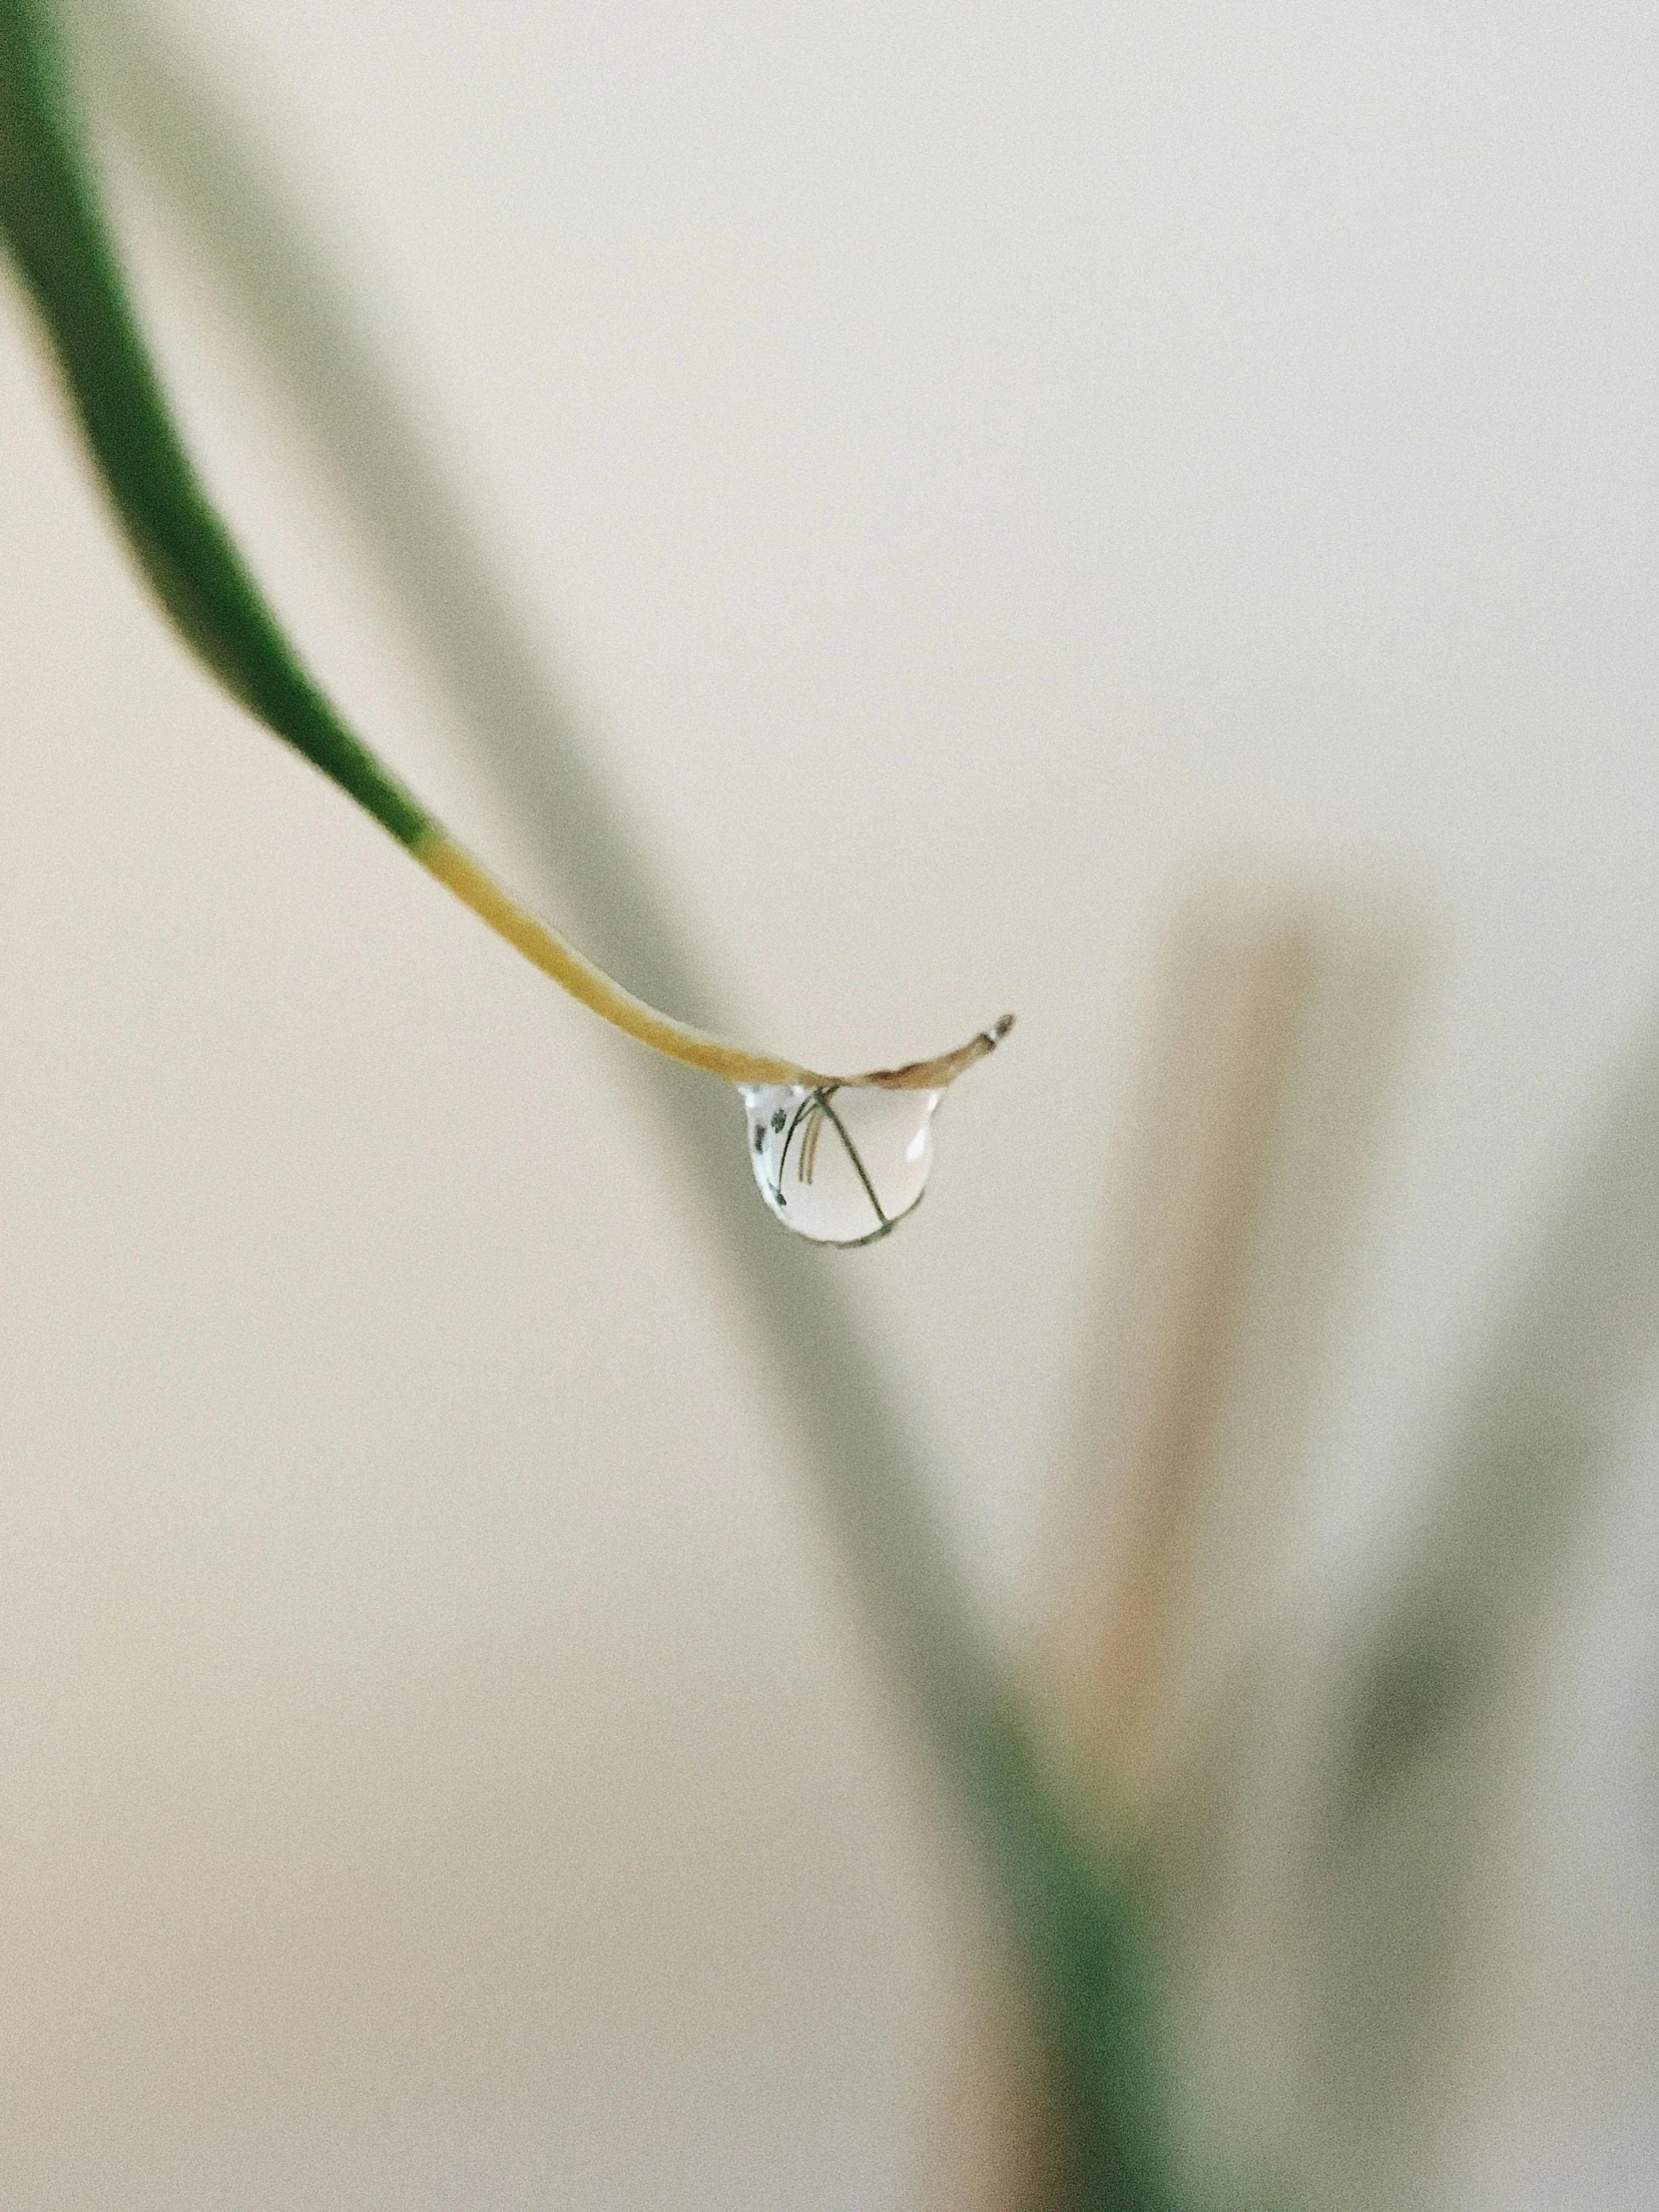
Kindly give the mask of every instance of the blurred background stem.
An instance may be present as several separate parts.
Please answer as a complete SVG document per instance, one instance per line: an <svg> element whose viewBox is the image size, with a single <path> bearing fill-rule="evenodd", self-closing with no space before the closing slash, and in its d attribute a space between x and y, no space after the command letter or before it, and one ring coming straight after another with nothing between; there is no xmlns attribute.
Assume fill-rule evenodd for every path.
<svg viewBox="0 0 1659 2212"><path fill-rule="evenodd" d="M865 1620L943 1775L1001 1900L1042 2017L1058 2131L1050 2201L1095 2212L1165 2203L1149 1967L1135 1881L1086 1842L1045 1776L1031 1726L990 1655L930 1498L925 1454L883 1369L818 1255L781 1233L755 1203L736 1104L723 1089L652 1056L633 1057L701 1191L708 1231L795 1410ZM470 521L327 263L284 206L243 128L224 118L188 55L173 49L161 21L116 0L76 0L73 32L90 114L114 122L192 235L297 400L311 434L504 800L530 829L585 940L635 992L696 1022L725 1026L707 974L672 918ZM0 63L13 66L47 12L0 0Z"/></svg>

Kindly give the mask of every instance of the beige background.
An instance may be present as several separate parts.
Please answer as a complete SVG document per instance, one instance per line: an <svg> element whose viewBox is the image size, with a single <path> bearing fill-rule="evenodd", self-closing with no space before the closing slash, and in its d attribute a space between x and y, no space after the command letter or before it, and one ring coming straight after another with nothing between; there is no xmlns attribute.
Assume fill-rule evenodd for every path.
<svg viewBox="0 0 1659 2212"><path fill-rule="evenodd" d="M700 8L177 3L169 12L353 284L747 1037L833 1066L937 1048L1011 1004L1017 1037L946 1106L929 1203L890 1246L834 1257L922 1436L966 1571L1002 1637L1027 1617L1084 1378L1106 1355L1086 1332L1165 912L1217 853L1344 885L1421 919L1435 949L1318 1403L1286 1582L1308 1619L1337 1613L1429 1477L1423 1439L1659 990L1654 621L1657 26L1644 7ZM5 878L0 1417L4 1424L0 2194L16 2205L904 2206L926 2164L968 1921L804 1488L798 1439L624 1049L548 991L316 779L215 694L132 583L9 290L0 322L0 649ZM1637 2204L1655 2143L1652 1409L1615 1437L1492 1925L1516 1978L1417 2177L1436 2203ZM356 723L454 827L557 913L560 894L477 765L276 384L124 158L116 172L154 325L195 441L283 613Z"/></svg>

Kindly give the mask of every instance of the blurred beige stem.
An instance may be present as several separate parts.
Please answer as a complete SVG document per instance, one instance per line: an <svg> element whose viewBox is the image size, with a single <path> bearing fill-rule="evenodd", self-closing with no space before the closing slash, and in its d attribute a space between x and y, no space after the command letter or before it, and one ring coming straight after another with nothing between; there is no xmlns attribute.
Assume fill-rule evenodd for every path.
<svg viewBox="0 0 1659 2212"><path fill-rule="evenodd" d="M1229 1813L1237 1766L1255 1747L1228 1741L1252 1701L1235 1693L1268 1616L1288 1505L1302 1465L1308 1404L1328 1339L1328 1321L1419 963L1398 915L1357 901L1242 888L1195 899L1170 932L1100 1302L1087 1348L1076 1490L1048 1575L1047 1608L1024 1678L1060 1769L1109 1837L1158 1835L1162 1873L1179 1940L1248 1953L1271 1913ZM951 2107L954 2154L940 2159L922 2194L926 2212L962 2202L987 2212L1033 2212L1051 2200L1053 2135L1039 2042L1013 1962L986 1949L961 2036ZM1272 2051L1252 2083L1271 2113Z"/></svg>
<svg viewBox="0 0 1659 2212"><path fill-rule="evenodd" d="M1398 1041L1413 961L1399 926L1332 899L1236 890L1197 900L1171 935L1082 1405L1080 1494L1050 1581L1051 1602L1032 1682L1063 1766L1111 1825L1141 1829L1167 1794L1257 1628L1270 1589L1337 1271L1347 1249L1376 1114Z"/></svg>

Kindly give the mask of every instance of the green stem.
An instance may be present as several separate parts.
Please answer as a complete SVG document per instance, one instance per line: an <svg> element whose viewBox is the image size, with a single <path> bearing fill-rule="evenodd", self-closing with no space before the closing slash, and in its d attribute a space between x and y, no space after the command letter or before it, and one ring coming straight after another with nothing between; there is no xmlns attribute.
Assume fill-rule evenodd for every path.
<svg viewBox="0 0 1659 2212"><path fill-rule="evenodd" d="M579 1001L652 1049L735 1083L818 1083L833 1079L786 1057L751 1051L659 1011L627 991L546 922L523 907L422 809L346 726L291 648L202 484L180 438L133 312L91 171L80 155L66 78L48 10L24 0L0 0L0 231L38 307L84 433L129 544L182 635L236 699L362 807L493 930ZM918 1088L943 1087L997 1045L1007 1020L948 1054L840 1080Z"/></svg>
<svg viewBox="0 0 1659 2212"><path fill-rule="evenodd" d="M711 1218L809 1435L829 1516L849 1560L866 1615L918 1713L1002 1896L1051 2027L1058 2097L1069 2140L1066 2212L1156 2212L1166 2204L1149 2056L1152 2025L1139 1914L1122 1868L1103 1866L1068 1824L1041 1770L1022 1716L1006 1699L926 1496L929 1481L900 1414L818 1264L747 1201L748 1166L732 1141L730 1100L655 1060L661 1095L712 1195ZM79 146L54 42L38 5L0 0L0 229L42 315L101 476L134 551L184 635L233 694L414 851L441 832L343 725L291 649L190 464L145 348ZM661 920L602 799L567 745L552 789L545 748L558 720L461 517L387 400L372 360L348 339L290 237L276 242L277 294L326 358L311 403L354 408L346 445L378 456L383 485L357 487L474 718L493 733L518 729L536 818L655 995L696 1005L700 982ZM235 195L239 163L215 164L214 196ZM280 212L250 192L254 228ZM149 97L173 99L177 135L179 86L150 84ZM110 12L128 45L148 28ZM237 237L247 286L257 251ZM418 556L397 560L399 533L418 541ZM169 146L175 190L189 157ZM254 283L269 316L272 286Z"/></svg>
<svg viewBox="0 0 1659 2212"><path fill-rule="evenodd" d="M129 302L92 183L78 156L55 38L41 13L21 0L0 0L0 228L55 348L71 401L132 550L183 635L236 698L351 796L402 844L413 847L429 828L428 818L342 723L295 656L195 472L177 432Z"/></svg>

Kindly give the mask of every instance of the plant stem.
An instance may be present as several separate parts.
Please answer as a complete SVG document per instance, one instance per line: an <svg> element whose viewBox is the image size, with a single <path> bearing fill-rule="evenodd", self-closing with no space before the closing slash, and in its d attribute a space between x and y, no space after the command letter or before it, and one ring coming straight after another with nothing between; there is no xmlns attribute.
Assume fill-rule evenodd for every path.
<svg viewBox="0 0 1659 2212"><path fill-rule="evenodd" d="M803 1432L825 1513L845 1556L862 1615L911 1707L1007 1911L1046 2016L1066 2148L1063 2212L1161 2212L1166 2203L1153 2071L1153 2011L1139 1895L1125 1868L1088 1847L1055 1796L1025 1720L991 1660L929 1497L929 1472L899 1405L817 1252L782 1236L754 1203L728 1100L658 1059L642 1064L706 1196L705 1215ZM458 503L431 464L384 375L283 210L160 43L162 33L133 10L104 0L86 10L92 29L114 42L111 88L149 166L186 214L296 386L456 699L588 919L652 994L699 1006L708 990L577 747ZM9 132L20 56L38 68L38 31L21 0L0 0L0 127ZM784 1062L754 1059L758 1080L834 1081ZM928 1062L863 1078L941 1087ZM11 233L12 179L0 177L0 220ZM991 1031L962 1049L968 1065L996 1040Z"/></svg>
<svg viewBox="0 0 1659 2212"><path fill-rule="evenodd" d="M577 1000L653 1050L734 1083L815 1085L836 1081L904 1088L943 1088L996 1046L1011 1016L946 1055L839 1079L789 1059L734 1045L644 1004L506 891L398 782L344 722L291 647L194 468L145 345L89 165L83 162L48 12L23 0L0 0L0 230L38 309L88 444L132 550L179 632L236 699L350 797L483 921Z"/></svg>

